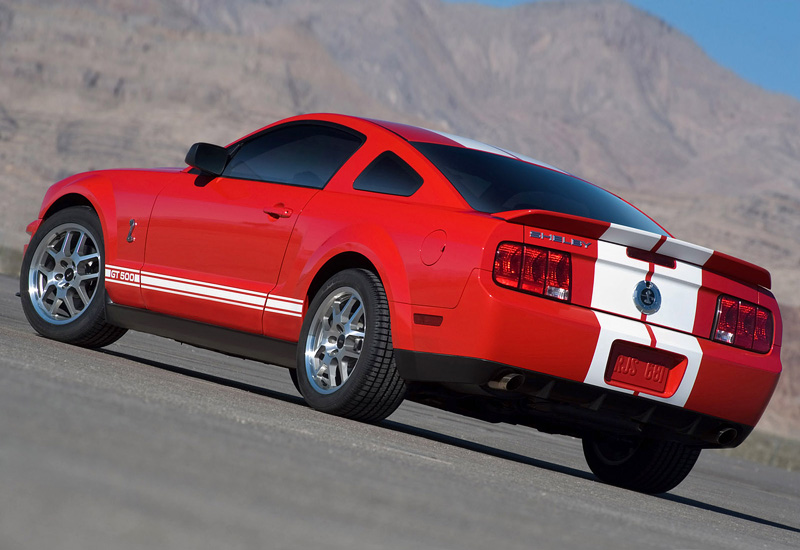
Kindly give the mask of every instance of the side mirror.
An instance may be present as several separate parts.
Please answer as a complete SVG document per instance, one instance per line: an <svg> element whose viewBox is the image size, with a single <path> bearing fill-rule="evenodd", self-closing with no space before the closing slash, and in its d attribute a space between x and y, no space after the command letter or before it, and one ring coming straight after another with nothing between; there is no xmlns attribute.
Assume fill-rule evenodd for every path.
<svg viewBox="0 0 800 550"><path fill-rule="evenodd" d="M216 145L205 143L195 143L188 152L185 158L185 163L206 173L216 176L222 175L228 160L227 149Z"/></svg>

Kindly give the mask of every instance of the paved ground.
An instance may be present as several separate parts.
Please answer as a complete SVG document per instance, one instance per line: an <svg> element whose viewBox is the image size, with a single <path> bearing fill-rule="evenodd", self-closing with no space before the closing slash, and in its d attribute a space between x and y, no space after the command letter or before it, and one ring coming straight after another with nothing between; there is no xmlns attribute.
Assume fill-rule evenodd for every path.
<svg viewBox="0 0 800 550"><path fill-rule="evenodd" d="M587 471L578 441L511 426L489 425L407 403L381 425L369 426L313 412L304 405L282 369L214 354L155 337L131 333L103 352L85 350L41 339L28 327L20 310L13 278L0 277L0 550L170 549L321 548L329 549L404 548L715 549L800 548L800 475L706 451L691 476L670 495L651 497L603 485Z"/></svg>

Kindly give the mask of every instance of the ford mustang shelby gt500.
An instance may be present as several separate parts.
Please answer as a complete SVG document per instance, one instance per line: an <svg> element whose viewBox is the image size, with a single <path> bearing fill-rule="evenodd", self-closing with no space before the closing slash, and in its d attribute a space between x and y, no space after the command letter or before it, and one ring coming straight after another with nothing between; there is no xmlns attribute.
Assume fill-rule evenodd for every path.
<svg viewBox="0 0 800 550"><path fill-rule="evenodd" d="M22 307L33 328L46 337L87 347L105 347L131 328L237 356L287 366L298 389L313 409L373 423L390 415L405 398L493 422L509 422L581 438L589 467L603 481L644 492L664 492L688 476L702 448L737 446L748 435L766 407L780 375L781 320L767 271L744 261L676 239L646 215L615 195L541 162L468 139L396 123L325 114L294 117L268 126L225 147L199 143L190 148L184 169L96 171L69 177L48 189L38 219L31 223L20 279Z"/></svg>

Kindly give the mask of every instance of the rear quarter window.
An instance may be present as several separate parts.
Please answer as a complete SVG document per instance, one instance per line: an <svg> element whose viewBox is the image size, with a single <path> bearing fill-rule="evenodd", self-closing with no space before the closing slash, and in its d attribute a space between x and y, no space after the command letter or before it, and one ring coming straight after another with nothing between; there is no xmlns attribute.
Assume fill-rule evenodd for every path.
<svg viewBox="0 0 800 550"><path fill-rule="evenodd" d="M354 189L407 197L412 195L423 185L423 178L408 164L393 152L388 151L381 154L368 165L355 181L353 185Z"/></svg>

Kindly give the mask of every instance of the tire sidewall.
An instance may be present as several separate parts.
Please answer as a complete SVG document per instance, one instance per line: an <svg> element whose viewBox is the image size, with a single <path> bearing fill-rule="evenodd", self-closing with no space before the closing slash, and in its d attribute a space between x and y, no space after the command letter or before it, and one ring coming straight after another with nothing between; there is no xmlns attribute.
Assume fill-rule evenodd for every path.
<svg viewBox="0 0 800 550"><path fill-rule="evenodd" d="M603 448L608 444L607 440L612 438L601 438L599 439L583 439L585 457L593 472L600 472L603 479L611 484L620 485L636 481L637 473L645 467L651 454L651 445L644 441L640 441L628 456L622 460L616 460L607 456Z"/></svg>
<svg viewBox="0 0 800 550"><path fill-rule="evenodd" d="M629 456L622 460L611 459L604 454L601 442L604 438L583 438L584 456L591 470L603 481L617 486L651 494L663 493L672 489L684 480L691 470L699 454L699 447L689 447L679 443L642 438Z"/></svg>
<svg viewBox="0 0 800 550"><path fill-rule="evenodd" d="M297 371L298 385L304 398L312 408L322 411L335 413L348 407L358 395L370 370L370 359L378 352L376 338L378 314L377 310L378 302L381 298L368 277L360 269L350 269L337 273L323 285L310 304L303 323L297 349ZM316 391L308 378L308 372L305 361L306 342L317 311L331 293L342 287L351 287L360 294L365 309L366 321L364 344L357 363L347 380L339 389L331 393L323 394Z"/></svg>
<svg viewBox="0 0 800 550"><path fill-rule="evenodd" d="M59 211L43 221L31 239L23 258L20 274L20 294L23 312L31 325L39 334L51 339L67 342L79 340L105 317L105 290L104 281L105 259L105 246L102 228L98 217L89 206L75 206ZM42 240L55 228L66 223L72 223L82 226L90 231L95 239L95 243L98 248L100 257L99 280L95 294L86 310L75 321L60 325L52 324L40 316L32 303L29 287L29 272L34 255Z"/></svg>

